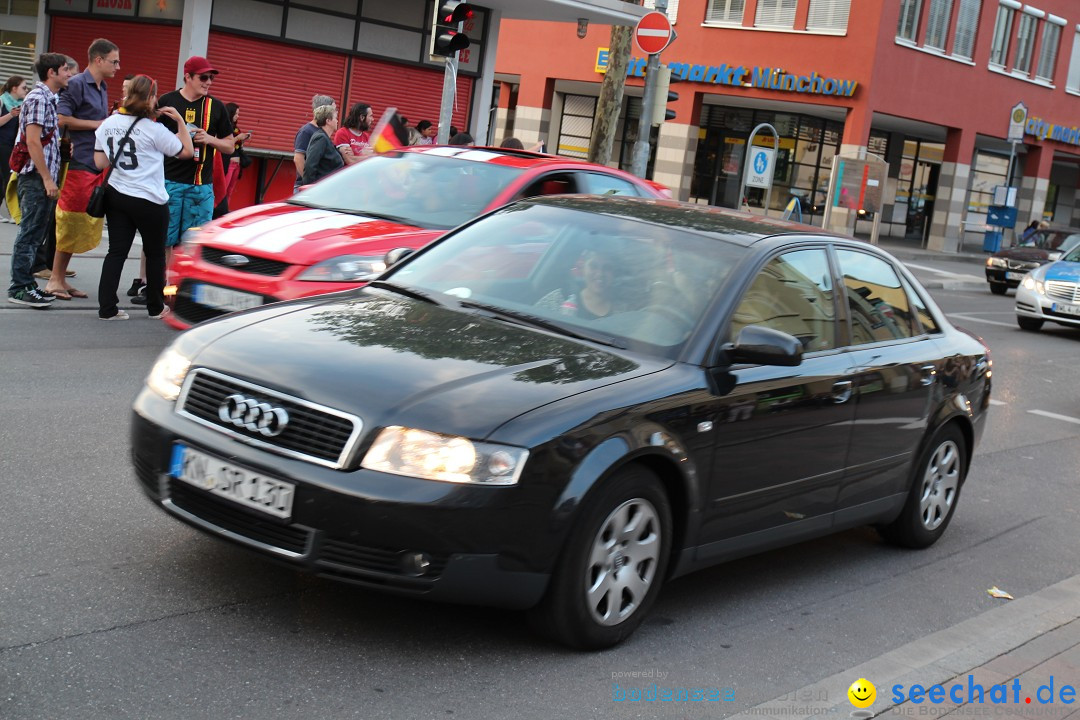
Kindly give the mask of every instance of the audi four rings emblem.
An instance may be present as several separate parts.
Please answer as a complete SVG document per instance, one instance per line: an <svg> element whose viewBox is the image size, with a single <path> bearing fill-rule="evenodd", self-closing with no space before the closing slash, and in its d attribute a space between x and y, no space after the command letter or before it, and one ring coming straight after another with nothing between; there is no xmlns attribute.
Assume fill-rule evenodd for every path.
<svg viewBox="0 0 1080 720"><path fill-rule="evenodd" d="M289 421L289 415L285 409L239 394L232 394L225 398L219 408L218 415L222 421L253 432L257 432L267 437L274 437L280 435L285 429Z"/></svg>

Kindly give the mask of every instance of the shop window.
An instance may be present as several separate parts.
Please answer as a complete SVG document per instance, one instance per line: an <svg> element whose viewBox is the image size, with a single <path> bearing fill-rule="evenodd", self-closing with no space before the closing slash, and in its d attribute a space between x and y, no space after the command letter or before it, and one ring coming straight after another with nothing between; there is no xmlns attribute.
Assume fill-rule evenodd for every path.
<svg viewBox="0 0 1080 720"><path fill-rule="evenodd" d="M760 27L787 29L793 29L798 0L758 0L755 22L755 26Z"/></svg>
<svg viewBox="0 0 1080 720"><path fill-rule="evenodd" d="M888 134L880 131L872 130L869 139L867 152L887 161L888 153Z"/></svg>
<svg viewBox="0 0 1080 720"><path fill-rule="evenodd" d="M952 54L957 57L972 59L977 27L982 4L981 0L960 0L954 36Z"/></svg>
<svg viewBox="0 0 1080 720"><path fill-rule="evenodd" d="M676 24L679 5L679 0L668 0L667 8L665 12L672 24ZM651 10L655 8L655 0L644 0L642 6Z"/></svg>
<svg viewBox="0 0 1080 720"><path fill-rule="evenodd" d="M1067 83L1067 89L1074 92L1080 93L1080 31L1073 35L1072 50L1068 72Z"/></svg>
<svg viewBox="0 0 1080 720"><path fill-rule="evenodd" d="M1018 26L1015 58L1013 65L1013 71L1026 74L1030 73L1032 53L1034 46L1035 36L1038 18L1027 12L1021 12Z"/></svg>
<svg viewBox="0 0 1080 720"><path fill-rule="evenodd" d="M709 0L705 19L706 23L742 24L744 15L744 4L745 0Z"/></svg>
<svg viewBox="0 0 1080 720"><path fill-rule="evenodd" d="M38 0L11 0L9 11L10 15L23 16L36 16L38 13Z"/></svg>
<svg viewBox="0 0 1080 720"><path fill-rule="evenodd" d="M901 0L900 12L897 33L897 38L914 43L916 40L921 12L921 0Z"/></svg>
<svg viewBox="0 0 1080 720"><path fill-rule="evenodd" d="M1007 57L1012 31L1015 8L1003 4L998 7L993 34L990 63L1003 68L1007 61Z"/></svg>
<svg viewBox="0 0 1080 720"><path fill-rule="evenodd" d="M847 29L851 0L810 0L807 22L807 29L817 31L832 31L845 32Z"/></svg>
<svg viewBox="0 0 1080 720"><path fill-rule="evenodd" d="M1053 81L1058 49L1061 33L1061 25L1055 22L1060 19L1050 15L1044 25L1039 47L1039 58L1036 73L1037 78L1049 82ZM1065 24L1063 19L1060 24Z"/></svg>
<svg viewBox="0 0 1080 720"><path fill-rule="evenodd" d="M597 103L597 97L566 94L563 101L563 109L558 146L556 152L560 155L583 159L587 157Z"/></svg>
<svg viewBox="0 0 1080 720"><path fill-rule="evenodd" d="M926 47L944 52L948 27L952 11L952 0L931 0L925 40Z"/></svg>

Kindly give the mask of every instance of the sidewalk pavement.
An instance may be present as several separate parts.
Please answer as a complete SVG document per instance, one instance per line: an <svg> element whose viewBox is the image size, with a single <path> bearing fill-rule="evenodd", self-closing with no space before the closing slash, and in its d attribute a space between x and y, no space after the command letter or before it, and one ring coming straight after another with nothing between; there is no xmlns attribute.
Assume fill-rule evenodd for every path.
<svg viewBox="0 0 1080 720"><path fill-rule="evenodd" d="M943 630L936 632L786 695L754 707L727 720L790 720L794 717L819 718L925 717L1008 716L1080 720L1080 701L1075 690L1080 683L1080 574L1016 600L1002 600L1002 605ZM848 688L859 679L866 679L876 687L876 700L866 709L856 709L848 698ZM897 703L897 694L905 700Z"/></svg>

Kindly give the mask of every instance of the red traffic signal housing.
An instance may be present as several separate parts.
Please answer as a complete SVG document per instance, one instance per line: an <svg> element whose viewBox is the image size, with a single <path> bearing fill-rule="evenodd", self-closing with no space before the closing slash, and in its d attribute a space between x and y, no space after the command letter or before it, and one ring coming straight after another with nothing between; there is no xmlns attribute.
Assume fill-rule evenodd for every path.
<svg viewBox="0 0 1080 720"><path fill-rule="evenodd" d="M460 30L460 24L474 17L474 10L470 4L456 0L447 0L436 5L436 12L432 29L432 55L447 57L454 57L458 51L469 47L470 43L469 37Z"/></svg>

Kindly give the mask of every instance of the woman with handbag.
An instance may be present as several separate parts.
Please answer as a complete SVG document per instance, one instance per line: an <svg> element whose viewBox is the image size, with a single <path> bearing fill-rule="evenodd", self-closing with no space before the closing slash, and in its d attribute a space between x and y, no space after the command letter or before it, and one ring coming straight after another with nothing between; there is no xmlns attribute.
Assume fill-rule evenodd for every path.
<svg viewBox="0 0 1080 720"><path fill-rule="evenodd" d="M109 229L109 249L104 262L98 290L99 318L105 320L127 320L129 315L118 307L118 289L124 262L130 250L136 231L141 234L147 266L147 312L152 319L162 317L170 310L164 305L163 290L165 279L165 241L168 224L168 197L164 182L164 158L171 157L186 159L193 156L193 146L185 122L173 107L162 108L160 114L169 117L178 128L175 134L156 121L157 85L153 79L143 74L132 79L125 97L117 113L106 118L95 132L95 163L104 173L103 192L97 191L91 196L88 214L94 214L102 198Z"/></svg>

